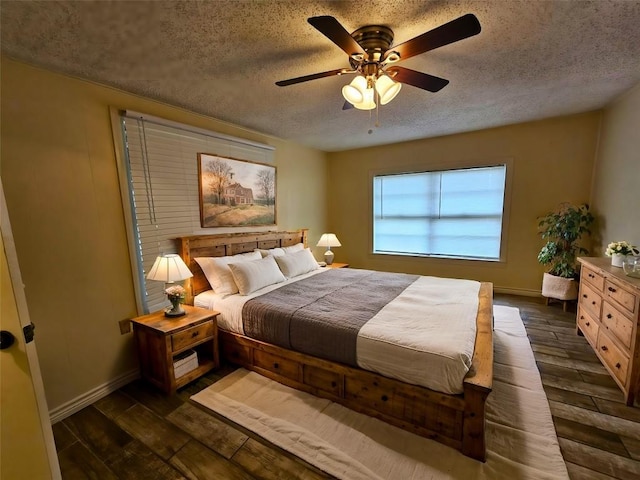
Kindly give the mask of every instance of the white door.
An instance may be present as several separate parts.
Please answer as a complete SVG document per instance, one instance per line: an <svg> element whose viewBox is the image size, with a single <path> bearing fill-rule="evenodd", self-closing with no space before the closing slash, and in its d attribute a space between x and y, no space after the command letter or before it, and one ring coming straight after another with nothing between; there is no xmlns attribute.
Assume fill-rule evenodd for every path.
<svg viewBox="0 0 640 480"><path fill-rule="evenodd" d="M8 332L15 338L14 344L0 350L0 478L9 480L16 479L61 479L57 455L34 341L27 343L23 334L23 327L30 325L30 321L1 181L0 178L0 200L1 204L0 219L0 248L3 252L0 256L0 329L5 333L2 342L4 348L7 344Z"/></svg>

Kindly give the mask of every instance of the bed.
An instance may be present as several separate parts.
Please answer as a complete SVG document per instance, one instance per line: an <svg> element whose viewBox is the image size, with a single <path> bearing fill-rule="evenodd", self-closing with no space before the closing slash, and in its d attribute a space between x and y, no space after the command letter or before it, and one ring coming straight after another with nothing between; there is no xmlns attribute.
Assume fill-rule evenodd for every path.
<svg viewBox="0 0 640 480"><path fill-rule="evenodd" d="M334 361L287 348L277 342L257 340L232 327L220 331L220 349L223 360L257 372L281 383L337 402L347 407L452 447L470 457L481 461L485 461L485 403L492 387L493 364L492 321L492 284L483 282L478 284L475 312L475 333L467 371L461 379L460 393L448 393L446 386L430 388L416 383L359 367L348 360ZM196 259L202 257L225 257L249 252L294 246L300 244L307 245L307 229L294 231L223 234L182 237L177 239L179 252L195 276L187 284L187 302L192 303L212 289ZM339 272L317 272L316 278L327 278ZM353 277L357 273L355 269L346 276ZM430 371L428 367L420 370Z"/></svg>

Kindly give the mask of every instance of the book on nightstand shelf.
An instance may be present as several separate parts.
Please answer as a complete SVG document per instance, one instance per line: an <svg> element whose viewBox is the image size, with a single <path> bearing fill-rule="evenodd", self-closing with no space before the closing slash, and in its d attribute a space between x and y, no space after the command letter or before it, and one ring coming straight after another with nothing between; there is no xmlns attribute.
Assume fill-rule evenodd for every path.
<svg viewBox="0 0 640 480"><path fill-rule="evenodd" d="M197 352L194 350L187 350L174 358L173 367L174 365L174 377L178 378L184 375L197 368L199 364L198 363Z"/></svg>

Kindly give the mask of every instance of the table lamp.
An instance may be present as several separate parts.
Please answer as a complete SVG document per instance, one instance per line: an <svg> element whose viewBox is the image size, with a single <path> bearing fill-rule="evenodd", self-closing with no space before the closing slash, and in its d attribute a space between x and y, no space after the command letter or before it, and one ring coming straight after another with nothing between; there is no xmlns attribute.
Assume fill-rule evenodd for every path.
<svg viewBox="0 0 640 480"><path fill-rule="evenodd" d="M332 265L334 257L334 253L331 251L331 247L340 247L341 244L335 234L331 233L324 233L317 244L318 247L328 247L324 254L324 258L327 265Z"/></svg>
<svg viewBox="0 0 640 480"><path fill-rule="evenodd" d="M184 315L186 313L181 305L181 301L184 297L185 291L181 285L167 287L167 284L171 284L175 282L184 280L193 276L193 275L180 256L176 254L168 254L157 257L153 265L146 278L150 280L162 281L165 282L165 292L173 307L165 311L165 316L170 317L176 317Z"/></svg>

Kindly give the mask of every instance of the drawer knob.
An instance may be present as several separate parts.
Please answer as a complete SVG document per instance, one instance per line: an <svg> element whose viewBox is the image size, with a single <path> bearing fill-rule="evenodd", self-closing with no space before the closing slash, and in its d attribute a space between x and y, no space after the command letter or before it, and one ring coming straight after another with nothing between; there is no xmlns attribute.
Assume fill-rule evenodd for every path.
<svg viewBox="0 0 640 480"><path fill-rule="evenodd" d="M333 382L332 380L331 385L334 389L337 385L338 384L334 381Z"/></svg>
<svg viewBox="0 0 640 480"><path fill-rule="evenodd" d="M587 321L585 324L586 326L590 326L590 322Z"/></svg>
<svg viewBox="0 0 640 480"><path fill-rule="evenodd" d="M605 316L609 319L613 318L612 317L612 316L610 313Z"/></svg>
<svg viewBox="0 0 640 480"><path fill-rule="evenodd" d="M621 367L621 364L620 363L616 363L615 367L618 369L622 368Z"/></svg>
<svg viewBox="0 0 640 480"><path fill-rule="evenodd" d="M274 368L277 369L279 368L279 364L276 362L274 362L273 365Z"/></svg>
<svg viewBox="0 0 640 480"><path fill-rule="evenodd" d="M606 345L602 345L604 346L601 346L601 349L604 351L608 351L608 349Z"/></svg>
<svg viewBox="0 0 640 480"><path fill-rule="evenodd" d="M191 338L194 338L198 336L199 335L199 331L196 331L192 333Z"/></svg>
<svg viewBox="0 0 640 480"><path fill-rule="evenodd" d="M593 274L588 274L588 277L593 278L595 278Z"/></svg>
<svg viewBox="0 0 640 480"><path fill-rule="evenodd" d="M592 301L592 304L595 305L596 305L596 301Z"/></svg>
<svg viewBox="0 0 640 480"><path fill-rule="evenodd" d="M583 294L583 296L582 294L583 298L588 298L587 294Z"/></svg>
<svg viewBox="0 0 640 480"><path fill-rule="evenodd" d="M388 396L386 395L382 395L381 400L385 402L388 401Z"/></svg>
<svg viewBox="0 0 640 480"><path fill-rule="evenodd" d="M616 289L612 287L608 287L608 289L610 292L614 292L618 291Z"/></svg>

